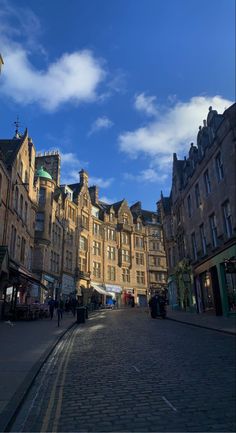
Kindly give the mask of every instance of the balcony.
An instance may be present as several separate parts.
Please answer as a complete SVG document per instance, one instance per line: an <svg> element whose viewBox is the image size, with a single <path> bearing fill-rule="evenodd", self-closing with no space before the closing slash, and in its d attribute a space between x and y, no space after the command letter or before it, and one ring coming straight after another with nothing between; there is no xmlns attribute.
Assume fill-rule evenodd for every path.
<svg viewBox="0 0 236 433"><path fill-rule="evenodd" d="M80 270L77 267L76 272L76 276L78 279L82 279L88 281L90 281L90 272L88 272Z"/></svg>

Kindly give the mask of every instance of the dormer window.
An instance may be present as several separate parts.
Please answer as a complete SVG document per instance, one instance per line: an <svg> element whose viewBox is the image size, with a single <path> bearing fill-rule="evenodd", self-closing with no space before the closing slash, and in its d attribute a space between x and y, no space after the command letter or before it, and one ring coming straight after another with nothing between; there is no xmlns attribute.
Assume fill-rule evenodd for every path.
<svg viewBox="0 0 236 433"><path fill-rule="evenodd" d="M114 221L114 214L112 211L109 216L109 221L112 222Z"/></svg>
<svg viewBox="0 0 236 433"><path fill-rule="evenodd" d="M137 222L136 229L137 227L137 231L140 231L142 227L142 226L141 222Z"/></svg>

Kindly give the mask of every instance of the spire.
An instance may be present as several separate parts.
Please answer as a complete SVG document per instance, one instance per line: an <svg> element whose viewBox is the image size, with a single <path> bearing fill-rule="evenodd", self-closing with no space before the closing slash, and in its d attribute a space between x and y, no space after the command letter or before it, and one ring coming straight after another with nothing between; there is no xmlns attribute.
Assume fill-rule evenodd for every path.
<svg viewBox="0 0 236 433"><path fill-rule="evenodd" d="M19 116L17 115L16 121L14 121L15 126L16 130L15 128L15 134L13 138L17 139L20 138L19 129L20 124L19 121Z"/></svg>

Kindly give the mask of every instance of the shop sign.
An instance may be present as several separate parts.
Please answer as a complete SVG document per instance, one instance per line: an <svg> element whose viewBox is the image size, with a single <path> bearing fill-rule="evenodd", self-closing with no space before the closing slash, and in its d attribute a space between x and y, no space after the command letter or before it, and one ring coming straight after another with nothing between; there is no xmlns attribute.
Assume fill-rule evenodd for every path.
<svg viewBox="0 0 236 433"><path fill-rule="evenodd" d="M71 276L64 274L63 273L62 280L62 293L70 295L69 294L75 291L75 289L74 278Z"/></svg>
<svg viewBox="0 0 236 433"><path fill-rule="evenodd" d="M54 282L54 278L46 274L43 274L43 278L47 281L53 283Z"/></svg>
<svg viewBox="0 0 236 433"><path fill-rule="evenodd" d="M111 285L107 285L107 283L105 286L107 291L109 292L120 293L121 293L122 290L120 286Z"/></svg>

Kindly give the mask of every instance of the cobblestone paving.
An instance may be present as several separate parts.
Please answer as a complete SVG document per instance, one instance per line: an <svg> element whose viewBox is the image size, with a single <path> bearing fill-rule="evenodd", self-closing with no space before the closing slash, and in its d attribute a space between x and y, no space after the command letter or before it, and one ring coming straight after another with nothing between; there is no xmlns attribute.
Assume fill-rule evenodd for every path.
<svg viewBox="0 0 236 433"><path fill-rule="evenodd" d="M235 337L166 320L152 320L144 309L130 309L128 310L105 311L94 316L83 325L79 325L67 335L41 371L11 431L99 432L235 432Z"/></svg>

